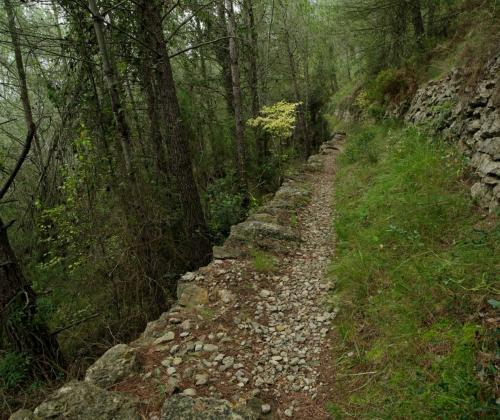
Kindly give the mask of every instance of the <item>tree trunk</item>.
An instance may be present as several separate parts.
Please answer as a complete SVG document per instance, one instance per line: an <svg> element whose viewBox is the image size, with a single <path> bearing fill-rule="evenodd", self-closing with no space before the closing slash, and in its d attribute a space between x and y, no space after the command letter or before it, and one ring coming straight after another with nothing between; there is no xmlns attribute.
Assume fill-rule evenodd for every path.
<svg viewBox="0 0 500 420"><path fill-rule="evenodd" d="M414 34L416 43L419 48L423 47L424 28L424 24L422 16L421 7L421 0L411 0L410 4L412 19L412 23L414 30Z"/></svg>
<svg viewBox="0 0 500 420"><path fill-rule="evenodd" d="M250 66L249 77L251 95L252 117L255 118L259 115L260 107L258 83L258 37L255 25L254 13L252 0L245 0L245 7L247 14L250 38L249 36L249 62ZM254 130L257 149L258 165L262 165L266 156L266 146L262 130L257 128Z"/></svg>
<svg viewBox="0 0 500 420"><path fill-rule="evenodd" d="M229 53L229 38L216 44L215 51L216 58L221 68L222 83L224 87L226 104L228 112L231 117L234 117L234 107L232 87L232 80ZM219 0L217 6L218 30L220 39L228 36L226 18L226 13L224 5L224 0Z"/></svg>
<svg viewBox="0 0 500 420"><path fill-rule="evenodd" d="M168 152L166 149L166 145L163 141L160 130L160 117L158 108L157 97L154 87L153 70L153 65L150 54L151 53L141 50L141 75L140 79L146 101L146 109L149 122L149 136L153 147L156 170L159 183L164 185L168 185ZM141 33L146 43L147 35L147 28L141 28Z"/></svg>
<svg viewBox="0 0 500 420"><path fill-rule="evenodd" d="M298 77L295 59L291 46L290 41L289 31L285 28L285 41L290 69L293 86L294 94L296 102L302 102ZM298 120L299 130L302 134L304 143L304 155L309 156L311 149L310 138L306 118L306 110L303 103L299 108L298 115Z"/></svg>
<svg viewBox="0 0 500 420"><path fill-rule="evenodd" d="M97 7L95 0L89 0L89 8L93 16L94 28L110 97L112 110L122 151L123 164L125 169L129 184L119 192L121 201L125 210L129 212L129 217L127 221L129 232L131 239L136 245L133 252L137 260L141 262L141 267L144 271L144 278L138 279L138 285L143 294L154 301L154 307L149 309L152 316L156 316L167 308L165 298L165 288L159 283L161 275L157 270L156 247L152 243L153 235L151 223L147 217L141 197L140 189L131 159L131 135L130 126L127 120L124 103L122 97L122 91L116 70L111 59L104 35L103 24L103 19Z"/></svg>
<svg viewBox="0 0 500 420"><path fill-rule="evenodd" d="M0 314L3 333L9 343L17 352L26 354L31 357L33 365L36 369L34 373L40 373L47 378L54 378L64 365L64 361L60 352L56 337L50 334L47 327L37 314L36 295L24 276L9 242L7 231L7 227L0 218ZM4 8L7 14L9 30L14 50L15 59L21 91L21 96L26 122L29 132L23 152L9 180L2 189L1 198L3 198L30 150L31 143L36 132L27 86L26 77L15 18L11 0L4 0Z"/></svg>
<svg viewBox="0 0 500 420"><path fill-rule="evenodd" d="M309 36L306 32L305 39L305 47L304 68L305 89L304 96L305 97L304 104L304 111L305 115L304 117L305 139L305 154L307 158L312 153L313 145L313 139L311 135L311 128L309 122L310 122L308 117L311 115L310 110L310 88L309 65Z"/></svg>
<svg viewBox="0 0 500 420"><path fill-rule="evenodd" d="M427 25L427 30L426 30L428 35L433 36L436 34L435 27L435 20L436 10L438 5L436 4L436 0L427 0L426 4L427 12L427 19L426 17Z"/></svg>
<svg viewBox="0 0 500 420"><path fill-rule="evenodd" d="M207 117L206 125L208 126L210 151L213 161L213 175L217 178L224 177L223 151L219 144L217 137L215 133L214 126L217 122L217 116L215 112L215 108L216 106L210 94L206 96L207 105L206 109ZM200 53L200 68L202 77L207 86L210 86L210 81L208 77L206 58L202 50ZM196 28L200 42L203 38L203 34L201 22L198 18L196 21ZM207 33L210 33L211 28L209 24L207 26ZM207 178L207 183L210 181Z"/></svg>
<svg viewBox="0 0 500 420"><path fill-rule="evenodd" d="M54 379L61 371L65 365L56 337L50 333L45 323L40 318L37 312L36 295L24 276L10 244L7 233L7 228L0 218L0 310L2 325L2 331L8 342L16 352L24 354L30 357L34 375L40 374L46 379Z"/></svg>
<svg viewBox="0 0 500 420"><path fill-rule="evenodd" d="M245 168L246 160L246 156L244 132L243 117L240 82L240 75L238 49L236 38L236 24L232 0L225 0L226 10L228 14L227 25L229 40L229 51L231 67L232 86L236 134L236 144L237 168L242 189L246 191L247 187L246 172Z"/></svg>
<svg viewBox="0 0 500 420"><path fill-rule="evenodd" d="M171 173L175 179L174 188L183 213L182 222L184 231L181 236L183 240L182 249L186 249L189 254L184 256L189 267L199 267L209 260L211 253L211 245L207 235L208 231L205 221L198 192L193 173L190 152L187 140L184 135L186 131L183 123L178 100L169 56L162 26L161 3L157 1L147 0L141 0L138 4L137 14L140 21L140 27L147 31L144 35L149 38L147 53L150 54L153 67L153 75L156 88L158 112L160 119L159 125L163 143L168 143L169 158L168 162L171 167Z"/></svg>
<svg viewBox="0 0 500 420"><path fill-rule="evenodd" d="M107 45L105 40L103 26L103 19L97 7L95 0L89 0L89 10L91 11L94 24L94 28L102 61L103 69L110 96L112 109L117 126L120 144L121 144L123 161L126 172L128 176L132 176L132 167L130 155L130 129L126 120L125 111L121 98L118 80L116 72L110 58Z"/></svg>

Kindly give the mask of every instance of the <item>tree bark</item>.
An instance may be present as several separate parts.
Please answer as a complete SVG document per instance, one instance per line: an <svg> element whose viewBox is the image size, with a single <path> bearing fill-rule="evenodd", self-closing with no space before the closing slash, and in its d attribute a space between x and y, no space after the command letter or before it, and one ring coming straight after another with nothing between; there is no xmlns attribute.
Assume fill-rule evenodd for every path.
<svg viewBox="0 0 500 420"><path fill-rule="evenodd" d="M140 21L140 27L147 32L143 35L148 37L148 49L144 52L149 54L153 67L153 72L159 119L159 125L162 141L167 147L169 154L168 164L171 168L171 173L175 180L173 188L176 192L176 196L183 214L182 220L183 230L180 235L183 239L182 247L189 255L184 256L188 267L199 267L209 260L211 253L211 246L208 236L208 231L193 173L191 158L180 109L170 60L162 26L161 2L154 0L141 0L138 4L137 15Z"/></svg>
<svg viewBox="0 0 500 420"><path fill-rule="evenodd" d="M433 36L436 34L435 27L435 20L436 10L438 5L436 4L436 0L427 0L426 5L427 12L426 23L426 31L428 35Z"/></svg>
<svg viewBox="0 0 500 420"><path fill-rule="evenodd" d="M241 186L245 192L247 188L247 183L245 166L246 164L246 154L242 106L240 82L240 74L238 50L236 39L236 24L233 4L232 0L225 0L226 9L228 16L227 23L227 27L229 39L229 51L231 67L231 73L234 109L236 136L236 146L237 168Z"/></svg>
<svg viewBox="0 0 500 420"><path fill-rule="evenodd" d="M208 126L210 151L213 161L213 175L217 178L223 177L224 175L223 151L218 141L214 128L217 123L217 116L215 110L216 105L211 95L207 95L206 99L207 103L206 111L207 113L207 118L206 125ZM208 86L210 86L210 81L208 75L206 60L203 51L200 51L200 67L201 73L204 83ZM199 39L203 39L203 32L201 23L198 18L196 21L196 28ZM209 19L206 30L208 34L211 32L211 27ZM205 180L208 184L209 179Z"/></svg>
<svg viewBox="0 0 500 420"><path fill-rule="evenodd" d="M45 323L39 318L35 292L24 276L10 244L7 233L7 227L0 218L0 310L2 325L2 331L8 342L16 352L29 356L32 364L32 372L34 376L40 374L47 379L54 379L66 365L59 348L56 336L50 333Z"/></svg>
<svg viewBox="0 0 500 420"><path fill-rule="evenodd" d="M103 18L100 13L95 0L89 0L89 9L92 14L97 42L102 61L103 70L110 97L112 110L116 124L117 132L122 151L122 158L129 184L119 192L123 208L130 213L127 222L132 242L135 242L134 256L141 262L141 267L144 271L144 279L139 279L139 289L143 291L144 295L153 300L154 306L150 312L155 316L167 309L165 298L165 289L160 282L160 274L157 269L156 252L157 248L152 243L153 236L151 223L148 219L141 197L141 193L131 156L131 132L122 96L122 87L116 70L112 61L104 35Z"/></svg>

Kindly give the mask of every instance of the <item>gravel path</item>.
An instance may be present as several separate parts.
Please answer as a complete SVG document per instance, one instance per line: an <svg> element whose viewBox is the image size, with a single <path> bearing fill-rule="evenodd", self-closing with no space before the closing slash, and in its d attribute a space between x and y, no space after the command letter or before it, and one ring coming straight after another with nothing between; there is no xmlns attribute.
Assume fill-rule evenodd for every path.
<svg viewBox="0 0 500 420"><path fill-rule="evenodd" d="M299 245L291 248L289 252L275 255L275 268L267 272L257 272L251 259L216 260L207 267L193 274L193 282L202 286L208 293L195 299L206 299L205 310L189 312L184 309L170 311L146 330L158 330L160 321L161 334L143 355L144 379L149 381L155 375L170 387L166 393L179 391L187 395L223 398L235 404L252 404L268 418L329 419L325 406L330 395L331 367L330 325L336 313L326 302L330 285L325 273L334 249L332 229L332 197L336 150L331 148L319 157L324 166L322 170L309 175L307 181L313 190L310 203L298 211L294 220L302 239ZM149 410L150 418L154 418L154 410Z"/></svg>

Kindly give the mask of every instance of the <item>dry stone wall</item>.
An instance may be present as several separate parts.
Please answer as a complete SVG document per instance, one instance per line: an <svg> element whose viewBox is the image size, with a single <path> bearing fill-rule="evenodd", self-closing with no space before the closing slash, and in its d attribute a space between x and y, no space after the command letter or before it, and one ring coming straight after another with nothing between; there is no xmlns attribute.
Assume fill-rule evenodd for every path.
<svg viewBox="0 0 500 420"><path fill-rule="evenodd" d="M458 140L477 176L477 180L471 188L472 195L481 206L492 211L499 206L500 197L500 53L489 61L485 66L478 81L472 86L468 86L469 81L464 79L463 72L458 69L451 72L440 80L429 82L421 87L409 103L401 105L391 113L397 116L403 116L406 122L417 124L424 124L449 139Z"/></svg>

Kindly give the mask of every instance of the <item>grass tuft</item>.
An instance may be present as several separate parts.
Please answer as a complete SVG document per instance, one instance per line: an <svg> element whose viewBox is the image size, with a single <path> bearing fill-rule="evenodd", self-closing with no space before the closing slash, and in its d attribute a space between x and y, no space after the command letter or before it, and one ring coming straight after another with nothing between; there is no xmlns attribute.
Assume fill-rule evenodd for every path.
<svg viewBox="0 0 500 420"><path fill-rule="evenodd" d="M252 260L252 264L255 271L259 273L270 273L275 272L277 268L276 265L276 260L270 255L260 250L252 250L251 254Z"/></svg>

